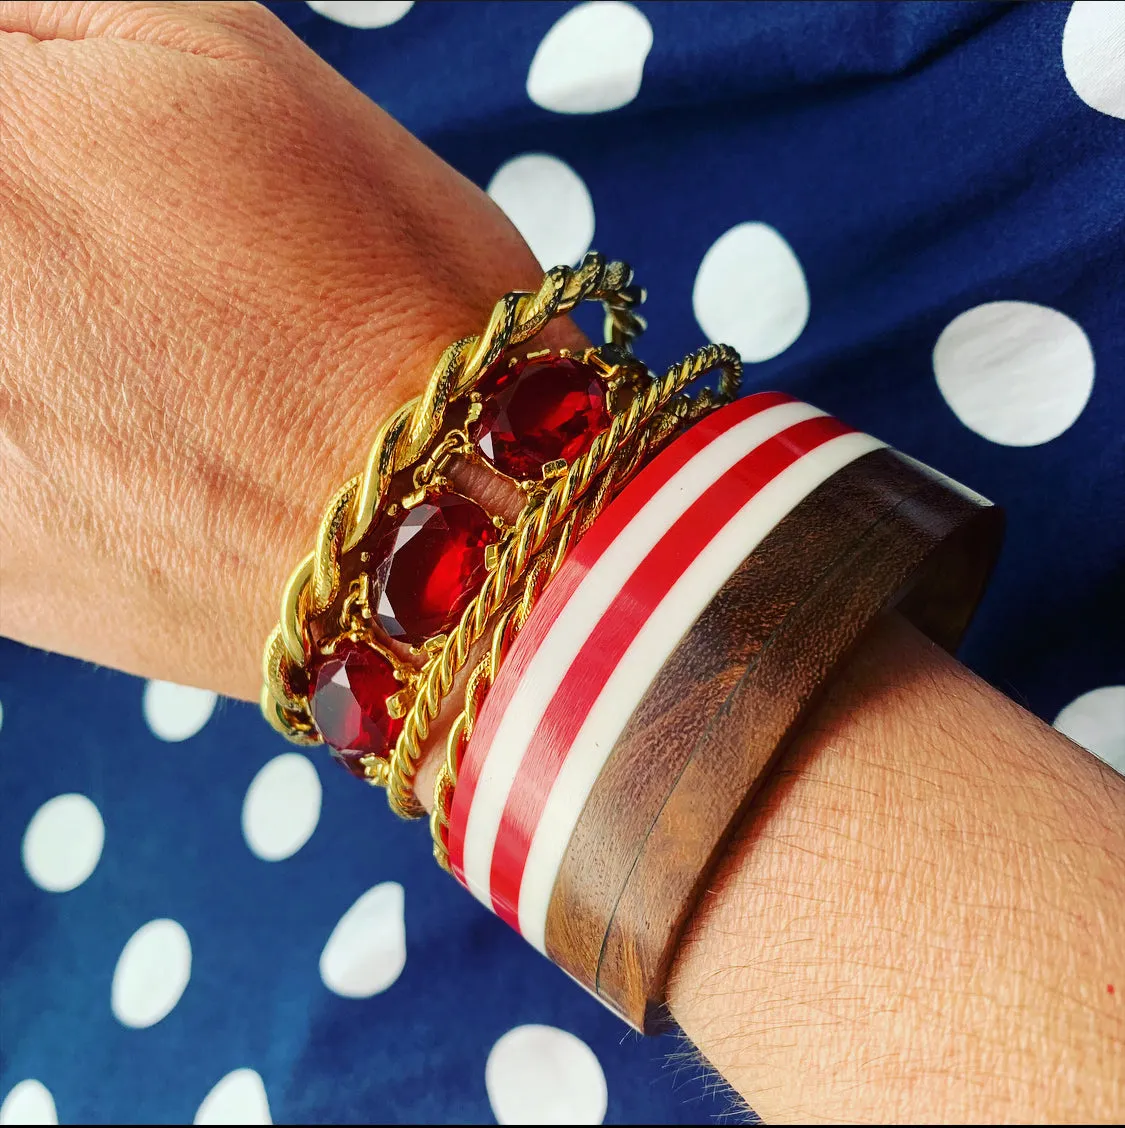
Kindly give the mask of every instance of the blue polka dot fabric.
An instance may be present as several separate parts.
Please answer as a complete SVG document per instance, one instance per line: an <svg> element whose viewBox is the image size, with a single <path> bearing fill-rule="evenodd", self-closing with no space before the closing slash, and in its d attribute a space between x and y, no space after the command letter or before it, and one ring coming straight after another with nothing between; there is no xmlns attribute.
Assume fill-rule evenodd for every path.
<svg viewBox="0 0 1125 1128"><path fill-rule="evenodd" d="M995 580L962 654L971 667L1123 772L1125 765L1125 4L863 3L383 3L274 4L295 33L499 203L545 265L577 261L590 246L632 262L650 293L641 355L661 367L711 338L733 343L747 362L746 388L791 391L973 486L1008 509L1011 530ZM0 895L0 1123L700 1122L731 1112L732 1099L675 1037L646 1041L632 1034L433 866L425 827L402 823L326 756L297 753L264 724L255 708L193 689L137 679L0 640Z"/></svg>

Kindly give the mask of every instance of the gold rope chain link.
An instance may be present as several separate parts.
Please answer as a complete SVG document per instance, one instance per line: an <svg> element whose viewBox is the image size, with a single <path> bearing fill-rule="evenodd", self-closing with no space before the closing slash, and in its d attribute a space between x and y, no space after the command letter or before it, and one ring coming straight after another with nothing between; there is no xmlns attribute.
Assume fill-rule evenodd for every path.
<svg viewBox="0 0 1125 1128"><path fill-rule="evenodd" d="M550 269L536 292L510 292L497 303L483 333L456 341L444 350L423 393L397 410L377 432L363 472L345 483L332 498L318 529L314 550L295 569L283 589L279 622L267 640L263 655L262 711L268 722L291 741L303 745L322 743L310 713L307 693L295 687L306 680L307 622L330 604L339 582L341 556L359 542L381 512L393 475L420 459L439 434L448 404L469 392L506 350L535 336L550 322L588 299L603 303L607 342L626 350L646 325L633 307L643 302L643 292L632 284L632 270L622 261L607 262L602 255L590 251L578 269L561 266Z"/></svg>

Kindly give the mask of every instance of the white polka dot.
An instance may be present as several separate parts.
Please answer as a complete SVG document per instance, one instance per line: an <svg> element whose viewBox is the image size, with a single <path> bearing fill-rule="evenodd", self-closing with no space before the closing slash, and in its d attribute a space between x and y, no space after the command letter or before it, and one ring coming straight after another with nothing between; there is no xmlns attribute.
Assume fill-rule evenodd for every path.
<svg viewBox="0 0 1125 1128"><path fill-rule="evenodd" d="M607 1108L607 1088L604 1073L593 1051L581 1040L569 1032L548 1025L524 1025L511 1029L497 1041L490 1052L485 1069L485 1084L492 1109L498 1124L601 1124Z"/></svg>
<svg viewBox="0 0 1125 1128"><path fill-rule="evenodd" d="M177 742L185 740L199 732L211 717L217 701L217 695L211 691L155 680L146 682L143 698L143 711L146 722L155 736L164 741Z"/></svg>
<svg viewBox="0 0 1125 1128"><path fill-rule="evenodd" d="M578 4L565 13L551 28L538 47L528 72L527 91L532 101L545 109L560 113L593 113L615 110L633 101L640 90L645 62L653 43L652 28L644 14L631 4L618 0L598 0Z"/></svg>
<svg viewBox="0 0 1125 1128"><path fill-rule="evenodd" d="M1117 771L1125 775L1125 684L1098 688L1081 695L1060 711L1053 726L1074 741L1087 749Z"/></svg>
<svg viewBox="0 0 1125 1128"><path fill-rule="evenodd" d="M128 1027L145 1028L154 1025L168 1015L178 1002L190 979L191 967L191 946L186 932L178 922L170 919L157 919L148 922L137 930L123 948L114 972L111 993L112 1012L120 1022Z"/></svg>
<svg viewBox="0 0 1125 1128"><path fill-rule="evenodd" d="M322 789L316 769L307 757L298 752L288 752L276 756L261 768L247 789L242 810L242 830L249 849L262 860L279 861L292 856L304 845L317 827L321 809Z"/></svg>
<svg viewBox="0 0 1125 1128"><path fill-rule="evenodd" d="M1093 109L1117 118L1125 118L1125 0L1076 0L1069 12L1062 39L1062 57L1065 75L1078 97Z"/></svg>
<svg viewBox="0 0 1125 1128"><path fill-rule="evenodd" d="M30 821L24 835L22 846L23 864L32 881L47 891L62 893L72 890L87 880L98 864L104 844L104 823L97 807L87 796L68 792L50 799L39 808Z"/></svg>
<svg viewBox="0 0 1125 1128"><path fill-rule="evenodd" d="M307 0L308 6L323 17L353 28L368 29L389 26L404 17L413 6L414 0Z"/></svg>
<svg viewBox="0 0 1125 1128"><path fill-rule="evenodd" d="M320 958L320 975L325 985L336 994L351 998L365 998L386 990L397 980L403 969L406 958L403 886L395 882L384 882L363 893L340 919L328 940Z"/></svg>
<svg viewBox="0 0 1125 1128"><path fill-rule="evenodd" d="M804 272L793 250L777 230L765 223L747 222L735 226L718 238L706 253L697 272L693 292L693 307L697 321L710 339L734 346L746 362L762 362L778 355L795 343L808 321L810 301Z"/></svg>
<svg viewBox="0 0 1125 1128"><path fill-rule="evenodd" d="M195 1125L270 1125L272 1121L267 1095L260 1075L253 1069L241 1068L228 1073L214 1086L200 1105L193 1120Z"/></svg>
<svg viewBox="0 0 1125 1128"><path fill-rule="evenodd" d="M1089 341L1079 325L1055 309L1020 301L995 301L976 306L953 319L942 332L933 350L933 366L938 387L950 408L964 425L988 440L1008 446L1034 446L1058 437L1076 421L1090 396L1094 378L1094 358Z"/></svg>
<svg viewBox="0 0 1125 1128"><path fill-rule="evenodd" d="M0 1125L54 1125L58 1123L56 1107L51 1093L42 1083L34 1079L27 1079L18 1083L11 1089L0 1107Z"/></svg>
<svg viewBox="0 0 1125 1128"><path fill-rule="evenodd" d="M589 249L594 233L594 212L591 198L583 181L569 165L555 157L540 153L529 153L511 159L498 169L488 186L488 194L504 211L526 241L543 268L577 263Z"/></svg>

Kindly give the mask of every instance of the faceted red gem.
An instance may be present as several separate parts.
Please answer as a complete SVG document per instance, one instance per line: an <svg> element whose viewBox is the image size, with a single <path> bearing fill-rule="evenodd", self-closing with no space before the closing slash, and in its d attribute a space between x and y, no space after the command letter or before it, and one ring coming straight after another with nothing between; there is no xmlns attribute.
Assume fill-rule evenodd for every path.
<svg viewBox="0 0 1125 1128"><path fill-rule="evenodd" d="M591 366L574 357L542 357L518 362L482 383L478 389L484 401L482 413L469 429L469 436L481 452L500 472L520 480L537 480L544 465L558 459L572 460L587 450L596 434L610 425L604 384Z"/></svg>
<svg viewBox="0 0 1125 1128"><path fill-rule="evenodd" d="M381 538L375 552L375 611L378 621L389 637L416 646L453 626L485 578L487 547L499 541L500 533L484 510L473 502L451 492L432 497L395 518Z"/></svg>
<svg viewBox="0 0 1125 1128"><path fill-rule="evenodd" d="M313 672L310 705L314 722L335 758L352 773L362 778L365 774L359 758L366 755L388 756L402 728L402 719L391 719L387 707L387 698L402 688L388 659L382 654L368 646L345 640L332 654L321 660Z"/></svg>

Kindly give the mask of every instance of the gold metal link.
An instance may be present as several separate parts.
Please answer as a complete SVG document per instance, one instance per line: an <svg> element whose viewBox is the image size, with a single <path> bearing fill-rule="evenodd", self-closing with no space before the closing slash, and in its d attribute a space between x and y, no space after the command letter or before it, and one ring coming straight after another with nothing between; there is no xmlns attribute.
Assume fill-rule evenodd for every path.
<svg viewBox="0 0 1125 1128"><path fill-rule="evenodd" d="M263 685L260 702L264 717L275 729L293 743L304 746L323 743L311 722L306 722L302 716L289 710L275 699L269 685Z"/></svg>
<svg viewBox="0 0 1125 1128"><path fill-rule="evenodd" d="M303 668L305 660L304 633L300 615L301 597L313 573L315 559L314 555L310 553L293 572L283 590L279 625L281 637L284 642L289 661L298 668Z"/></svg>
<svg viewBox="0 0 1125 1128"><path fill-rule="evenodd" d="M276 687L277 704L292 713L299 714L307 712L308 704L306 695L294 693L288 679L289 668L286 658L286 649L279 625L271 632L263 654L263 685Z"/></svg>

